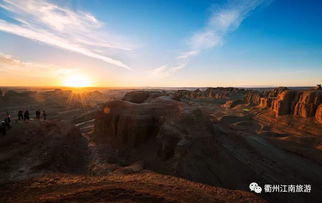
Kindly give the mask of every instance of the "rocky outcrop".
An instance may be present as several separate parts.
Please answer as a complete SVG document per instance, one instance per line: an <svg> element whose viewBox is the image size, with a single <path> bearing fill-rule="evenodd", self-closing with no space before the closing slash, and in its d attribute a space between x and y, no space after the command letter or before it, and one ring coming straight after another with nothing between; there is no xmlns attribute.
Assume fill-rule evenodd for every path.
<svg viewBox="0 0 322 203"><path fill-rule="evenodd" d="M56 172L83 173L87 171L87 155L88 157L87 140L81 134L80 129L72 125L66 123L50 121L42 124L39 126L38 131L28 131L28 133L32 133L34 137L33 137L39 146L38 149L34 149L35 153L39 153L38 157L36 157L40 159L34 161L39 163L33 168L38 171L43 170L50 170Z"/></svg>
<svg viewBox="0 0 322 203"><path fill-rule="evenodd" d="M139 160L144 161L146 167L157 171L180 176L205 182L203 179L206 175L190 168L191 162L195 162L196 156L202 157L206 157L208 152L212 153L214 146L199 147L205 143L213 142L214 133L212 124L209 118L197 107L186 105L184 103L164 98L158 98L148 103L137 104L124 101L115 101L107 103L104 108L108 108L109 110L103 110L96 116L94 137L97 143L104 143L108 145L108 149L116 150L120 156L115 158L118 162L122 160L126 162L130 160L136 161ZM206 171L203 161L196 167ZM215 178L210 178L208 183L215 181ZM194 171L193 174L186 171ZM123 157L127 157L125 161Z"/></svg>
<svg viewBox="0 0 322 203"><path fill-rule="evenodd" d="M213 124L210 120L209 115L205 115L201 109L196 106L177 101L164 97L160 97L148 102L138 104L125 101L118 101L108 102L96 117L94 134L95 138L95 142L103 146L105 143L105 148L112 151L105 154L117 154L110 159L118 163L126 164L130 164L137 161L142 161L145 168L158 172L186 178L198 182L221 186L234 185L234 189L237 182L248 182L254 178L254 174L245 169L241 163L237 160L231 161L231 154L226 151L226 147L235 146L225 142L225 147L220 144L222 138L226 141L227 136L221 132L215 131ZM237 173L235 168L241 168Z"/></svg>
<svg viewBox="0 0 322 203"><path fill-rule="evenodd" d="M158 141L159 156L163 158L168 158L173 155L178 142L183 139L188 139L199 135L209 135L212 129L210 120L205 117L198 108L185 108L183 103L177 101L164 99L165 98L159 98L149 103L136 104L125 101L113 101L108 103L104 106L104 110L97 114L95 125L95 133L96 139L103 141L107 141L117 148L135 148L152 140Z"/></svg>
<svg viewBox="0 0 322 203"><path fill-rule="evenodd" d="M192 91L186 90L180 90L176 91L175 93L173 93L172 97L173 99L178 100L180 101L181 99L188 98L193 98L195 97Z"/></svg>
<svg viewBox="0 0 322 203"><path fill-rule="evenodd" d="M243 104L243 101L241 100L229 100L224 104L221 106L227 108L232 108L240 104Z"/></svg>
<svg viewBox="0 0 322 203"><path fill-rule="evenodd" d="M86 138L82 136L79 129L70 124L56 121L46 121L44 122L29 122L14 124L5 137L1 137L0 142L1 150L0 155L1 159L0 164L0 184L6 182L38 175L44 175L51 172L66 173L87 173L88 148Z"/></svg>
<svg viewBox="0 0 322 203"><path fill-rule="evenodd" d="M306 118L316 116L317 108L322 101L322 90L318 88L313 89L309 90L291 90L285 87L280 87L269 90L263 91L251 90L247 90L235 88L209 88L204 91L198 89L194 91L180 90L174 93L173 96L176 100L188 99L205 98L210 98L221 102L223 108L232 108L237 105L244 103L250 105L257 106L263 109L270 109L275 113L276 117L283 115L293 115L299 117Z"/></svg>
<svg viewBox="0 0 322 203"><path fill-rule="evenodd" d="M141 160L144 168L160 173L183 177L193 181L231 188L249 190L247 183L255 179L259 182L271 182L278 179L284 182L294 179L292 174L286 172L292 169L297 170L302 175L301 180L305 179L309 166L304 171L303 167L296 167L298 161L289 160L285 161L285 157L290 156L288 152L281 150L277 153L271 153L277 148L258 135L258 131L262 128L258 121L243 115L225 116L213 122L203 112L211 113L208 109L204 108L199 109L200 104L182 102L173 100L168 97L159 97L151 101L138 104L125 101L115 101L107 103L96 117L94 134L96 143L101 145L108 150L107 155L116 154L111 158L114 162L129 165ZM287 104L292 103L296 91L284 90L278 98L281 109ZM310 181L317 179L316 174L312 175ZM255 136L242 136L244 135L257 135ZM303 160L302 156L297 160ZM186 94L194 93L190 91Z"/></svg>
<svg viewBox="0 0 322 203"><path fill-rule="evenodd" d="M166 93L159 91L133 91L126 93L122 100L127 101L134 103L142 103L154 98L164 95Z"/></svg>
<svg viewBox="0 0 322 203"><path fill-rule="evenodd" d="M304 118L311 117L315 116L317 108L320 105L322 101L322 90L313 90L309 91L299 92L299 97L297 101L296 102L293 113L294 115L299 116Z"/></svg>
<svg viewBox="0 0 322 203"><path fill-rule="evenodd" d="M284 87L280 87L272 90L263 92L255 91L248 91L245 95L244 100L246 104L255 105L261 108L268 108L275 112L276 117L283 115L291 115L304 118L313 117L317 114L317 110L322 101L322 90L317 89L305 90L290 90Z"/></svg>
<svg viewBox="0 0 322 203"><path fill-rule="evenodd" d="M315 117L316 121L322 124L322 104L320 104L317 109L316 112Z"/></svg>
<svg viewBox="0 0 322 203"><path fill-rule="evenodd" d="M279 93L277 98L273 101L271 108L275 112L277 117L281 115L288 115L288 114L304 118L313 117L316 115L317 107L321 104L322 100L322 91L320 90L307 90L303 91L297 90L284 90L283 92Z"/></svg>
<svg viewBox="0 0 322 203"><path fill-rule="evenodd" d="M146 100L148 99L149 95L150 94L146 91L132 91L134 92L130 92L126 93L124 97L123 98L124 101L127 101L135 103L142 103Z"/></svg>
<svg viewBox="0 0 322 203"><path fill-rule="evenodd" d="M281 93L286 90L288 90L288 88L286 87L277 87L279 88L275 88L271 90L267 91L265 91L263 95L266 97L271 98L275 98Z"/></svg>
<svg viewBox="0 0 322 203"><path fill-rule="evenodd" d="M218 87L216 88L207 88L206 90L202 91L199 89L193 90L195 91L183 90L179 90L175 92L172 96L173 98L177 100L186 99L208 99L221 100L225 100L234 99L234 100L241 99L243 98L244 90L245 89L233 88L228 88Z"/></svg>
<svg viewBox="0 0 322 203"><path fill-rule="evenodd" d="M269 108L271 107L273 102L273 98L269 98L261 97L260 100L259 107L262 108Z"/></svg>
<svg viewBox="0 0 322 203"><path fill-rule="evenodd" d="M293 109L294 101L297 94L297 92L295 91L289 90L285 90L278 95L276 100L273 101L273 103L272 108L276 115L276 116L283 115L291 114L291 113Z"/></svg>
<svg viewBox="0 0 322 203"><path fill-rule="evenodd" d="M252 105L259 105L259 107L264 108L271 107L272 105L273 100L277 99L277 97L279 94L288 89L285 87L279 87L271 90L265 91L248 90L245 95L244 98L245 103Z"/></svg>
<svg viewBox="0 0 322 203"><path fill-rule="evenodd" d="M162 100L160 103L146 103L138 104L125 101L113 101L108 103L104 106L104 110L97 115L95 123L95 133L97 138L102 140L106 139L118 147L134 147L139 145L149 139L156 136L159 130L164 117L170 118L173 117L180 112L180 103L178 102Z"/></svg>
<svg viewBox="0 0 322 203"><path fill-rule="evenodd" d="M244 102L251 105L258 105L260 102L261 97L263 96L261 92L255 91L247 91L244 97Z"/></svg>

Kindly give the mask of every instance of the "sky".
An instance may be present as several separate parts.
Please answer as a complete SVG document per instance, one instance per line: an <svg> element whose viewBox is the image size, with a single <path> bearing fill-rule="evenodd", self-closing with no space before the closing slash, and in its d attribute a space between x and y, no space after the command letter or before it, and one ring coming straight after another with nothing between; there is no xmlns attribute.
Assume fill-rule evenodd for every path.
<svg viewBox="0 0 322 203"><path fill-rule="evenodd" d="M151 0L32 0L0 0L0 86L62 86L67 84L109 87L200 87L233 86L237 87L262 86L311 86L322 83L322 1L317 0Z"/></svg>

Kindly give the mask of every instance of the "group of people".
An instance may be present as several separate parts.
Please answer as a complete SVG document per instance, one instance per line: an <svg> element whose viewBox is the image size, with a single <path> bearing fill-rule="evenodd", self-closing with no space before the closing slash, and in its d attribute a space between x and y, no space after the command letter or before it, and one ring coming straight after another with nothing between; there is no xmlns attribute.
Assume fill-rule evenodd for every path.
<svg viewBox="0 0 322 203"><path fill-rule="evenodd" d="M0 131L3 136L5 135L7 130L10 129L11 129L11 118L9 112L7 112L6 115L5 119L2 121L1 120L0 127Z"/></svg>
<svg viewBox="0 0 322 203"><path fill-rule="evenodd" d="M18 113L18 120L30 120L30 114L28 110L27 109L24 113L22 110L19 110ZM36 112L36 119L39 120L41 119L41 112L42 111L38 110ZM42 112L42 116L43 120L46 120L47 119L47 115L46 111L43 110Z"/></svg>
<svg viewBox="0 0 322 203"><path fill-rule="evenodd" d="M0 123L0 132L3 136L6 135L7 130L11 129L11 117L9 112L7 112L6 115L5 119ZM19 120L24 120L22 121L30 120L30 114L28 110L24 111L24 112L21 110L18 111L18 118L16 122ZM42 111L42 112L39 110L36 111L36 119L39 120L40 120L42 116L43 121L44 120L47 120L47 114L45 110Z"/></svg>

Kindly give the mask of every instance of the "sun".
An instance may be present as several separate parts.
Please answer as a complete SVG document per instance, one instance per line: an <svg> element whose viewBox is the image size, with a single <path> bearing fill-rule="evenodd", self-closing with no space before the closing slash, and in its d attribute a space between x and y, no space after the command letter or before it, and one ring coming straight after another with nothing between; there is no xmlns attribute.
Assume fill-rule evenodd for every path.
<svg viewBox="0 0 322 203"><path fill-rule="evenodd" d="M64 79L63 84L64 86L69 87L73 87L78 88L87 87L91 86L91 82L89 78L83 75L71 75L69 76L68 76Z"/></svg>

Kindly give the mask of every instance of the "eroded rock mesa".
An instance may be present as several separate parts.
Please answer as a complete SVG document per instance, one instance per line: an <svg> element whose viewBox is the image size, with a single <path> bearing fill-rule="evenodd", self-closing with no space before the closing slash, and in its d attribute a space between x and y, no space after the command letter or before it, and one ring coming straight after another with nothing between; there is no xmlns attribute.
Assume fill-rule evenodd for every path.
<svg viewBox="0 0 322 203"><path fill-rule="evenodd" d="M250 91L245 95L245 102L251 105L256 105L261 108L268 108L275 112L276 117L283 115L292 115L298 117L307 118L316 116L315 117L318 122L319 120L316 115L318 114L318 107L322 101L322 90L318 89L306 90L292 90L282 87L280 87L266 92Z"/></svg>

